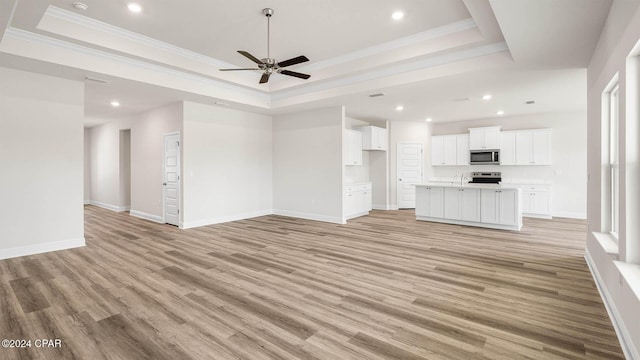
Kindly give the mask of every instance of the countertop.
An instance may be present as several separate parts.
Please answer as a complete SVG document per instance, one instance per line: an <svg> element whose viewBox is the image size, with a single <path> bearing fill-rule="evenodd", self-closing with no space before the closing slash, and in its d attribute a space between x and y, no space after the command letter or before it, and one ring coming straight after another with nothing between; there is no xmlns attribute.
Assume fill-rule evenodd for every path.
<svg viewBox="0 0 640 360"><path fill-rule="evenodd" d="M485 184L471 183L467 183L459 184L461 183L431 182L420 184L415 184L416 187L424 187L428 186L435 187L471 188L484 189L521 189L517 184Z"/></svg>

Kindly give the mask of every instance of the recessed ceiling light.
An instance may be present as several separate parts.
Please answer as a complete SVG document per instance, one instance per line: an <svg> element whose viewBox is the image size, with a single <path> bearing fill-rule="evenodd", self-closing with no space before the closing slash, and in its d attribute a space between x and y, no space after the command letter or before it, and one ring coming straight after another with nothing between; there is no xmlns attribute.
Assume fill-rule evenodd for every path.
<svg viewBox="0 0 640 360"><path fill-rule="evenodd" d="M483 95L482 99L485 100L489 100L493 97L492 96L491 94L487 94Z"/></svg>
<svg viewBox="0 0 640 360"><path fill-rule="evenodd" d="M503 115L504 115L504 111L500 110L495 113L500 116Z"/></svg>
<svg viewBox="0 0 640 360"><path fill-rule="evenodd" d="M118 107L120 106L120 102L116 100L114 100L110 102L111 106L114 107Z"/></svg>
<svg viewBox="0 0 640 360"><path fill-rule="evenodd" d="M401 105L397 105L399 106L396 106L396 111L401 111L405 108Z"/></svg>
<svg viewBox="0 0 640 360"><path fill-rule="evenodd" d="M397 11L393 12L391 17L392 17L393 20L399 20L403 19L404 15L404 12L400 11Z"/></svg>
<svg viewBox="0 0 640 360"><path fill-rule="evenodd" d="M136 3L129 3L127 6L130 11L136 13L140 13L142 10L142 6Z"/></svg>
<svg viewBox="0 0 640 360"><path fill-rule="evenodd" d="M430 117L429 117L424 120L427 122L432 122L432 118Z"/></svg>
<svg viewBox="0 0 640 360"><path fill-rule="evenodd" d="M84 3L80 2L73 2L72 5L75 9L82 11L86 11L88 9L88 5Z"/></svg>

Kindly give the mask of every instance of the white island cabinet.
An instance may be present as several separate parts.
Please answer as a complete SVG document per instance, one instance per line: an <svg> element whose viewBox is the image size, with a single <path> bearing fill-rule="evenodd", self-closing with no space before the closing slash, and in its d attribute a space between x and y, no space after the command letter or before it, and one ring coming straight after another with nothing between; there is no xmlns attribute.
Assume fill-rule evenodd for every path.
<svg viewBox="0 0 640 360"><path fill-rule="evenodd" d="M417 220L428 221L510 230L520 230L522 226L522 190L518 186L491 184L466 184L429 183L416 185L416 202L415 211Z"/></svg>

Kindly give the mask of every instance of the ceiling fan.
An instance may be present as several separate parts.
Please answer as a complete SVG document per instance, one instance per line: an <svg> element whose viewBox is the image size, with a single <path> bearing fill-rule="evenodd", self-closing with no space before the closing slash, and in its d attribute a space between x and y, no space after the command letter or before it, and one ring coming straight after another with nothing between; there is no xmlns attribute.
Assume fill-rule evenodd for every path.
<svg viewBox="0 0 640 360"><path fill-rule="evenodd" d="M262 12L267 18L267 22L268 26L267 31L267 58L259 59L246 51L238 50L239 53L257 64L258 68L245 68L223 69L218 69L221 71L232 71L255 70L259 70L263 72L262 76L259 82L260 84L267 83L271 74L278 73L303 79L309 79L310 75L283 69L283 68L305 62L310 61L307 57L303 55L283 61L278 62L273 58L270 57L270 17L274 14L274 10L270 8L265 8Z"/></svg>

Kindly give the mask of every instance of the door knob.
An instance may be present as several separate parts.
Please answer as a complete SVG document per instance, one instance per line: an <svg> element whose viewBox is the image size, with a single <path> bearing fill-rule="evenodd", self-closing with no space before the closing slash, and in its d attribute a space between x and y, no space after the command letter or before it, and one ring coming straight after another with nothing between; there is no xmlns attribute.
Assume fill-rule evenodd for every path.
<svg viewBox="0 0 640 360"><path fill-rule="evenodd" d="M165 182L161 185L166 186L168 184Z"/></svg>

